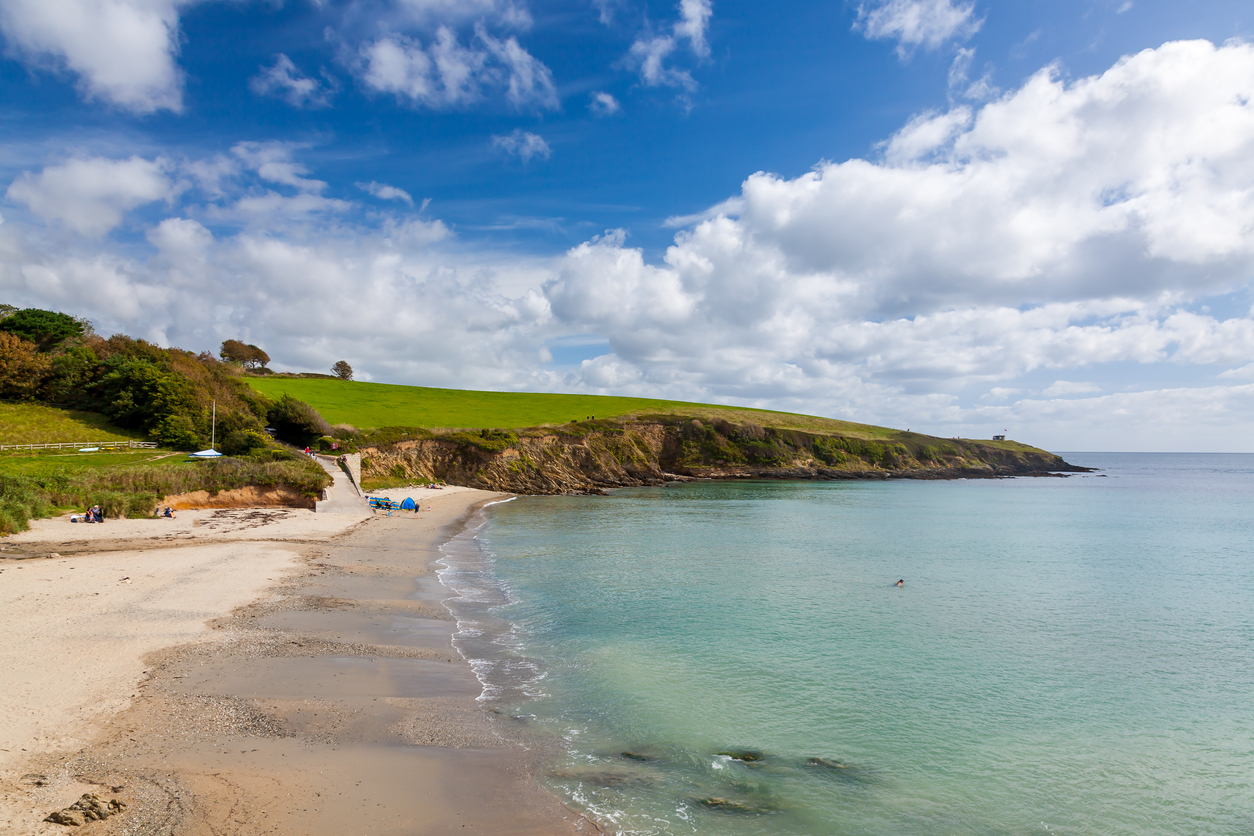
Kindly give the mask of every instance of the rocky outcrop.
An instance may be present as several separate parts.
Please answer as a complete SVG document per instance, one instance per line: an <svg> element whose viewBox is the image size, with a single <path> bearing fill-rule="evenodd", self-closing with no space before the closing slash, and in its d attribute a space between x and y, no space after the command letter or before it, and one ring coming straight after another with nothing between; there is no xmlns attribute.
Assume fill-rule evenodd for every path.
<svg viewBox="0 0 1254 836"><path fill-rule="evenodd" d="M517 431L488 430L400 440L361 449L364 477L402 482L437 481L517 494L602 494L607 488L644 486L689 479L943 479L1041 475L1082 470L1045 451L1012 443L986 443L901 433L889 438L859 438L690 419L671 418L620 423L599 421Z"/></svg>
<svg viewBox="0 0 1254 836"><path fill-rule="evenodd" d="M83 794L80 799L68 807L50 814L44 821L67 826L81 826L93 821L102 821L115 814L122 812L126 807L125 803L117 799L106 801L91 793Z"/></svg>

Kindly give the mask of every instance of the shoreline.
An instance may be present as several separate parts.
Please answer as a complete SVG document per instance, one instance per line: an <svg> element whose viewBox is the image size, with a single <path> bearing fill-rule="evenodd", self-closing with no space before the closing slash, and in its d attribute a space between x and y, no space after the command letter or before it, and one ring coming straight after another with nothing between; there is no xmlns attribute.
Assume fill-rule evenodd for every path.
<svg viewBox="0 0 1254 836"><path fill-rule="evenodd" d="M308 512L286 511L215 533L206 521L251 517L245 512L200 512L198 530L98 541L107 551L63 538L69 526L46 525L4 543L28 553L57 547L64 556L48 560L0 560L3 575L24 576L46 596L66 596L90 566L114 584L141 561L160 577L177 557L192 563L186 583L192 588L225 584L231 595L196 613L209 616L176 637L161 630L123 662L108 654L118 641L104 624L52 671L81 670L96 712L58 714L61 736L34 737L0 714L0 737L23 752L1 753L0 810L2 829L15 834L65 833L42 818L90 791L126 802L126 812L90 826L98 834L345 834L445 833L452 829L499 833L557 834L598 832L595 825L563 804L534 780L543 753L508 739L489 709L476 703L482 686L451 640L456 623L442 601L455 594L437 578L440 548L465 529L480 508L503 495L467 489L437 492L421 501L431 512L341 519L337 528ZM143 593L152 613L123 608L111 616L123 626L130 621L166 624L155 610L173 604L157 582ZM38 681L21 693L24 706L43 708ZM230 558L262 573L251 587ZM67 651L66 635L47 636L48 649ZM122 535L124 524L111 522L91 533ZM116 668L121 679L105 685L92 677ZM38 636L22 653L43 660ZM60 687L53 680L41 685L46 694Z"/></svg>

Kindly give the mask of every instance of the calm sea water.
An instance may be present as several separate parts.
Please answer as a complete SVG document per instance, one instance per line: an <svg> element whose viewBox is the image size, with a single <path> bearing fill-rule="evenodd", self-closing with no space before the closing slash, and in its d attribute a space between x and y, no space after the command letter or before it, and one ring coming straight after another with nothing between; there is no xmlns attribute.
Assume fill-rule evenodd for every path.
<svg viewBox="0 0 1254 836"><path fill-rule="evenodd" d="M558 795L614 832L638 834L865 834L869 836L1047 834L1254 834L1254 455L1069 454L1068 461L1103 468L1101 475L990 481L847 483L702 483L623 491L601 498L524 498L490 507L483 525L449 545L445 580L463 595L452 605L463 625L458 643L485 681L485 697L566 745L547 782ZM762 753L752 764L718 753L744 750Z"/></svg>

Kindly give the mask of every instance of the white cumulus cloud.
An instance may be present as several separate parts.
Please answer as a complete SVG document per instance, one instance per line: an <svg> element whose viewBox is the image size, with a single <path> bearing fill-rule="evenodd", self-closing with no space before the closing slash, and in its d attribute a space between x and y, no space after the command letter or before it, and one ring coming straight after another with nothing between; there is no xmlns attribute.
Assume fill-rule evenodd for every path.
<svg viewBox="0 0 1254 836"><path fill-rule="evenodd" d="M61 164L46 167L38 174L23 173L9 187L6 194L10 200L23 204L41 218L59 221L71 230L90 237L102 236L120 224L126 212L140 206L167 198L171 195L173 186L167 174L168 163L162 159L148 160L136 156L122 161L97 157L71 159Z"/></svg>
<svg viewBox="0 0 1254 836"><path fill-rule="evenodd" d="M87 98L98 99L142 114L164 109L180 112L182 105L182 74L177 65L179 29L179 0L8 0L0 5L0 30L28 65L71 73L77 80L79 88Z"/></svg>

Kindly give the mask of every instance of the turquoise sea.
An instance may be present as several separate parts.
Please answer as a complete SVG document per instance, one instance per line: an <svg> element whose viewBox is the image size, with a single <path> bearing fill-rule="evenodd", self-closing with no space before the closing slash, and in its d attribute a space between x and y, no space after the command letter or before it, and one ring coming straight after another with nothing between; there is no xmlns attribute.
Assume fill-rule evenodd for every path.
<svg viewBox="0 0 1254 836"><path fill-rule="evenodd" d="M1070 454L1065 459L1102 470L1082 477L938 482L706 482L617 491L603 498L527 497L488 507L481 521L447 546L444 580L460 595L449 604L461 622L457 643L485 683L485 699L532 731L563 742L546 784L615 834L848 834L852 836L1254 834L1254 455Z"/></svg>

